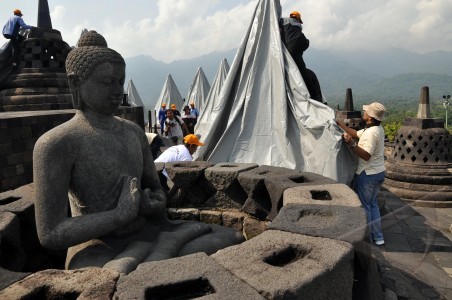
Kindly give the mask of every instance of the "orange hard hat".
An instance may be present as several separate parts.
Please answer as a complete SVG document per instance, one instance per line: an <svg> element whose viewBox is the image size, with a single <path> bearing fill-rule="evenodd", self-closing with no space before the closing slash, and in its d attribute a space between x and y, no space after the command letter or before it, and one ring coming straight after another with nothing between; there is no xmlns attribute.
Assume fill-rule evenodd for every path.
<svg viewBox="0 0 452 300"><path fill-rule="evenodd" d="M20 9L16 9L13 11L14 15L18 15L21 16L23 15Z"/></svg>
<svg viewBox="0 0 452 300"><path fill-rule="evenodd" d="M290 17L301 19L301 15L300 14L298 11L293 11L290 13Z"/></svg>

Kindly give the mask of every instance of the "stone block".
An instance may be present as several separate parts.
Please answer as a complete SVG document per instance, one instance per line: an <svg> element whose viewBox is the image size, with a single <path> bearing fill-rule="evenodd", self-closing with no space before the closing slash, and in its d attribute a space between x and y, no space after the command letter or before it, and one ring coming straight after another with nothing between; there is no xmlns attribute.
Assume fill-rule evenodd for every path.
<svg viewBox="0 0 452 300"><path fill-rule="evenodd" d="M262 220L264 220L272 209L272 202L264 181L267 177L294 175L301 174L301 172L286 168L263 165L245 172L240 173L237 178L240 184L247 194L247 199L242 208L243 211Z"/></svg>
<svg viewBox="0 0 452 300"><path fill-rule="evenodd" d="M0 212L0 257L1 267L13 271L21 271L25 264L27 258L21 243L20 223L18 218L15 214L8 212Z"/></svg>
<svg viewBox="0 0 452 300"><path fill-rule="evenodd" d="M242 232L243 228L244 219L247 215L243 213L239 212L231 211L223 211L222 216L222 224L223 226L233 228L240 232Z"/></svg>
<svg viewBox="0 0 452 300"><path fill-rule="evenodd" d="M312 237L280 231L269 230L254 238L239 245L226 248L219 251L211 256L216 261L253 288L267 299L352 299L353 274L353 250L351 245L345 242L317 237Z"/></svg>
<svg viewBox="0 0 452 300"><path fill-rule="evenodd" d="M364 209L360 207L351 207L332 205L328 206L324 205L308 204L295 204L291 203L283 207L278 215L269 226L269 229L274 229L311 236L328 238L341 240L353 244L364 241L366 236L367 221Z"/></svg>
<svg viewBox="0 0 452 300"><path fill-rule="evenodd" d="M267 216L268 220L273 220L276 216L283 205L283 192L287 189L293 187L299 186L327 184L333 184L337 182L330 178L310 172L305 172L301 173L297 171L293 171L289 173L289 171L282 175L270 176L265 178L265 184L271 200L272 206L271 210Z"/></svg>
<svg viewBox="0 0 452 300"><path fill-rule="evenodd" d="M360 207L361 203L357 195L351 188L344 184L324 184L309 186L302 186L286 189L283 195L283 205L286 205L290 203L311 204L324 205L337 205L353 207Z"/></svg>
<svg viewBox="0 0 452 300"><path fill-rule="evenodd" d="M254 163L219 163L205 170L205 178L216 188L216 194L209 200L207 204L210 207L225 208L241 208L246 200L247 195L239 183L237 179L238 174L258 167L258 165Z"/></svg>
<svg viewBox="0 0 452 300"><path fill-rule="evenodd" d="M216 262L210 257L203 253L198 253L190 255L166 260L140 264L137 269L126 276L122 276L118 282L114 299L192 299L196 298L209 299L235 300L244 299L264 299L255 290L233 275Z"/></svg>
<svg viewBox="0 0 452 300"><path fill-rule="evenodd" d="M204 175L204 170L214 165L213 164L205 161L193 161L189 162L182 162L166 163L165 168L169 177L174 184L170 193L170 195L174 195L173 191L181 190L179 197L183 198L183 207L199 207L203 206L207 200L215 194L215 189L206 179ZM181 202L179 200L175 202Z"/></svg>
<svg viewBox="0 0 452 300"><path fill-rule="evenodd" d="M120 274L113 270L97 268L86 268L70 271L51 269L35 273L19 281L0 291L0 299L88 299L111 299L115 290L116 283Z"/></svg>
<svg viewBox="0 0 452 300"><path fill-rule="evenodd" d="M252 217L246 217L244 218L243 227L243 233L246 239L248 240L253 238L261 234L265 231L267 230L269 222L267 221L263 221L256 219Z"/></svg>
<svg viewBox="0 0 452 300"><path fill-rule="evenodd" d="M16 214L19 218L22 223L29 225L35 224L34 207L34 193L33 184L29 184L20 187L14 190L7 191L0 194L0 212L10 212Z"/></svg>
<svg viewBox="0 0 452 300"><path fill-rule="evenodd" d="M200 219L200 212L198 209L190 208L183 208L179 209L175 208L169 208L168 211L168 215L169 219L174 220L180 220L199 221Z"/></svg>
<svg viewBox="0 0 452 300"><path fill-rule="evenodd" d="M221 211L205 210L201 210L200 213L200 221L205 223L212 224L222 225L222 213Z"/></svg>

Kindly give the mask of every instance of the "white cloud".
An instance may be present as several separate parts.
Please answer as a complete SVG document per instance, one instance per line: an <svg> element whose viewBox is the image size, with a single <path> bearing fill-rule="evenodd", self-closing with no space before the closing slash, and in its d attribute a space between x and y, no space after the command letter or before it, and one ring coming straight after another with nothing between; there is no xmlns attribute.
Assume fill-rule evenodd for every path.
<svg viewBox="0 0 452 300"><path fill-rule="evenodd" d="M95 29L106 37L108 45L126 57L146 54L160 60L168 61L190 58L216 51L226 51L239 46L251 21L251 17L258 0L135 0L131 1L117 0L109 0L107 10L104 1L81 0L75 1L52 0L49 4L53 27L61 32L64 40L71 45L75 45L83 28ZM308 0L301 2L295 2L291 0L280 0L285 17L293 10L300 10L304 23L304 32L311 42L311 47L333 51L347 49L371 49L378 50L395 47L421 52L440 50L452 51L452 0ZM12 8L19 7L26 13L24 18L27 24L36 25L37 1L16 0L0 12L0 17L5 20L11 15Z"/></svg>
<svg viewBox="0 0 452 300"><path fill-rule="evenodd" d="M63 20L66 16L66 9L64 6L58 5L54 7L54 8L50 13L52 21L59 21Z"/></svg>

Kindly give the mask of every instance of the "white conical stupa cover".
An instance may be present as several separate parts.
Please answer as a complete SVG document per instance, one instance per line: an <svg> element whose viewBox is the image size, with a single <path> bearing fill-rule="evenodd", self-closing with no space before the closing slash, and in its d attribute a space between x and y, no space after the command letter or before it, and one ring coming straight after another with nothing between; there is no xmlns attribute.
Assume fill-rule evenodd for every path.
<svg viewBox="0 0 452 300"><path fill-rule="evenodd" d="M143 106L144 108L144 105L132 80L131 78L128 83L127 91L128 99L128 103L132 106L136 107L139 106Z"/></svg>
<svg viewBox="0 0 452 300"><path fill-rule="evenodd" d="M201 67L199 67L197 71L194 79L190 87L187 97L187 101L186 106L193 102L200 112L204 109L205 99L206 99L210 89L210 85Z"/></svg>
<svg viewBox="0 0 452 300"><path fill-rule="evenodd" d="M171 75L168 75L163 86L161 93L159 97L156 102L155 108L154 109L158 111L159 110L160 110L162 104L165 103L167 108L171 108L170 107L171 104L175 104L178 110L182 110L184 102L180 93Z"/></svg>
<svg viewBox="0 0 452 300"><path fill-rule="evenodd" d="M203 110L200 111L200 115L197 122L195 129L196 133L202 136L206 134L210 129L211 124L210 115L214 107L220 105L217 101L221 98L219 97L224 81L225 81L230 68L227 61L224 57L221 61L213 82L209 92L207 96ZM220 99L225 99L224 97Z"/></svg>

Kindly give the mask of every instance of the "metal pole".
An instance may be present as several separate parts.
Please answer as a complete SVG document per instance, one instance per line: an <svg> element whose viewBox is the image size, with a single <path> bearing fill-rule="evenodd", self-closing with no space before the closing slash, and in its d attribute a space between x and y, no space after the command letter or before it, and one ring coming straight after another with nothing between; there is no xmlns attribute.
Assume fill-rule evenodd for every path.
<svg viewBox="0 0 452 300"><path fill-rule="evenodd" d="M151 133L152 124L151 111L150 109L148 112L148 132Z"/></svg>

